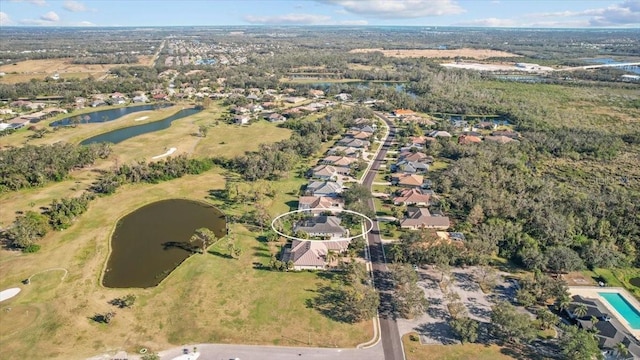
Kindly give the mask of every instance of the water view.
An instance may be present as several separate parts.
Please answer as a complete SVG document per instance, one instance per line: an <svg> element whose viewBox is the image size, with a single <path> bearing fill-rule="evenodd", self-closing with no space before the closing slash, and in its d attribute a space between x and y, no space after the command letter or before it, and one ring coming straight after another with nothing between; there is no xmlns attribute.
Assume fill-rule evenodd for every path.
<svg viewBox="0 0 640 360"><path fill-rule="evenodd" d="M165 129L169 127L173 121L195 114L201 111L201 109L193 108L189 108L187 109L182 109L173 115L162 120L156 121L134 126L118 129L108 132L84 140L79 144L84 145L88 145L94 143L106 142L116 144L136 136Z"/></svg>
<svg viewBox="0 0 640 360"><path fill-rule="evenodd" d="M170 272L191 255L189 240L194 233L196 229L204 227L211 229L219 239L226 234L226 224L224 214L216 208L208 204L196 201L181 199L170 199L149 204L138 209L119 220L111 238L111 252L102 281L104 286L114 288L146 288L155 286L168 276Z"/></svg>
<svg viewBox="0 0 640 360"><path fill-rule="evenodd" d="M623 296L618 293L599 293L597 294L606 300L629 324L633 329L640 329L640 311L627 301Z"/></svg>
<svg viewBox="0 0 640 360"><path fill-rule="evenodd" d="M60 126L68 126L76 124L95 123L106 122L115 120L129 114L137 112L155 110L169 107L174 105L169 103L165 103L161 104L150 104L135 106L115 108L70 116L53 122L49 125L53 127Z"/></svg>

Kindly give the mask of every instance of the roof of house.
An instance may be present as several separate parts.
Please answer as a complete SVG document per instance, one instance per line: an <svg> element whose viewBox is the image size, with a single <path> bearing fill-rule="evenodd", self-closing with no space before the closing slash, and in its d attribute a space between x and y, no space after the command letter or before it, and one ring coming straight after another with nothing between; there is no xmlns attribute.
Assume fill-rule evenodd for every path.
<svg viewBox="0 0 640 360"><path fill-rule="evenodd" d="M430 133L429 134L430 137L452 137L452 136L449 132L445 131L441 131L435 130L437 131L433 131Z"/></svg>
<svg viewBox="0 0 640 360"><path fill-rule="evenodd" d="M403 190L400 194L393 199L394 203L413 204L424 203L428 204L431 200L431 195L423 194L420 189L412 188L413 189L407 189Z"/></svg>
<svg viewBox="0 0 640 360"><path fill-rule="evenodd" d="M398 159L400 160L404 160L414 162L427 162L434 159L433 158L433 157L420 152L416 152L407 151L400 153Z"/></svg>
<svg viewBox="0 0 640 360"><path fill-rule="evenodd" d="M431 141L435 141L435 138L431 137L423 136L412 136L414 137L410 137L410 142L411 144L420 145L425 145L426 143Z"/></svg>
<svg viewBox="0 0 640 360"><path fill-rule="evenodd" d="M288 259L286 261L291 260L295 266L318 266L322 267L326 265L326 256L329 251L344 252L347 248L349 244L349 240L333 241L307 241L293 240L291 244L291 248Z"/></svg>
<svg viewBox="0 0 640 360"><path fill-rule="evenodd" d="M342 199L325 197L323 196L301 196L298 201L299 205L298 204L299 209L335 209L340 208L344 205L344 201Z"/></svg>
<svg viewBox="0 0 640 360"><path fill-rule="evenodd" d="M326 165L322 164L324 165L319 165L312 169L313 176L320 177L324 177L328 176L329 177L334 176L338 173L335 167L331 165Z"/></svg>
<svg viewBox="0 0 640 360"><path fill-rule="evenodd" d="M407 217L400 222L401 226L420 227L437 227L448 228L450 224L449 218L444 216L431 216L429 210L425 208L409 207L407 210Z"/></svg>
<svg viewBox="0 0 640 360"><path fill-rule="evenodd" d="M348 166L355 162L359 161L358 160L357 158L342 156L338 156L332 155L334 156L329 156L325 157L322 161L324 163L330 164L338 166Z"/></svg>
<svg viewBox="0 0 640 360"><path fill-rule="evenodd" d="M461 135L458 139L458 143L461 144L480 143L482 142L482 139L476 136L470 135Z"/></svg>
<svg viewBox="0 0 640 360"><path fill-rule="evenodd" d="M338 183L330 181L313 181L307 185L306 190L313 193L323 193L321 194L337 193L335 194L342 192L342 187Z"/></svg>
<svg viewBox="0 0 640 360"><path fill-rule="evenodd" d="M402 116L415 115L415 112L411 110L405 109L397 109L393 111L396 116Z"/></svg>
<svg viewBox="0 0 640 360"><path fill-rule="evenodd" d="M398 174L393 177L398 179L397 180L398 185L415 186L420 186L423 184L424 178L422 175L412 174Z"/></svg>
<svg viewBox="0 0 640 360"><path fill-rule="evenodd" d="M366 147L370 145L369 141L345 137L337 142L337 144L350 147L359 148Z"/></svg>
<svg viewBox="0 0 640 360"><path fill-rule="evenodd" d="M309 234L326 234L331 235L335 234L344 235L347 231L344 227L340 226L341 220L338 216L327 216L321 215L323 216L317 216L309 219L303 220L294 225L294 231L301 231L305 232Z"/></svg>

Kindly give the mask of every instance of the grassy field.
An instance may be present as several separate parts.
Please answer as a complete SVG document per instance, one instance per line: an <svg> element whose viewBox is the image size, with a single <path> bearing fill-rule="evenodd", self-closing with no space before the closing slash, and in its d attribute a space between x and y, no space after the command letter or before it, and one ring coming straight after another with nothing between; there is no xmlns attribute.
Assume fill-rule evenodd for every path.
<svg viewBox="0 0 640 360"><path fill-rule="evenodd" d="M0 289L18 286L24 291L16 297L2 304L1 313L12 315L0 317L0 357L10 356L29 358L78 358L119 349L134 351L142 347L156 350L189 342L216 342L285 345L307 345L311 334L311 346L353 346L372 337L372 328L369 322L352 325L335 322L306 307L305 300L314 296L315 289L327 281L313 273L283 273L254 269L253 263L266 263L270 256L267 244L258 241L255 234L240 225L233 225L232 229L243 252L238 260L214 255L226 252L224 247L211 249L214 254L192 256L157 287L149 289L107 289L100 285L101 272L108 255L108 237L117 219L147 203L167 198L183 197L202 200L208 198L210 190L223 188L225 179L221 172L211 171L199 176L191 176L155 185L126 185L113 195L96 199L79 221L66 231L56 232L44 239L40 253L30 255L5 251L0 252L0 273L6 274L0 281ZM111 325L98 324L89 319L94 315L115 309L106 302L129 292L139 298L132 309L119 309ZM30 285L20 285L20 281L35 273L54 267L65 267L70 274L61 282L61 271L52 271L34 276ZM286 179L276 187L285 190L297 186L300 179ZM273 202L279 202L294 198L292 194L278 193Z"/></svg>
<svg viewBox="0 0 640 360"><path fill-rule="evenodd" d="M73 64L70 59L63 58L53 59L44 59L20 61L14 64L8 64L0 66L0 71L7 74L0 78L0 83L12 84L22 82L26 82L32 79L43 79L56 73L58 73L61 79L79 78L82 79L91 76L95 78L99 78L106 75L111 68L122 66L132 66L149 65L153 57L151 56L139 56L139 63L135 64Z"/></svg>
<svg viewBox="0 0 640 360"><path fill-rule="evenodd" d="M471 344L447 345L421 345L419 341L413 341L409 339L410 333L403 336L402 340L407 360L491 360L507 360L516 358L506 355L509 353L499 346L495 345Z"/></svg>
<svg viewBox="0 0 640 360"><path fill-rule="evenodd" d="M608 286L621 287L626 289L637 298L640 299L640 288L632 285L629 280L636 277L640 277L640 269L636 268L620 269L606 269L598 268L591 271L585 271L581 272L586 276L595 280L602 279Z"/></svg>
<svg viewBox="0 0 640 360"><path fill-rule="evenodd" d="M42 249L36 255L0 250L0 288L21 287L24 291L0 306L0 357L42 358L59 359L80 358L121 349L134 353L144 346L153 351L187 343L210 342L302 346L351 347L372 338L372 323L366 322L353 325L336 322L307 307L306 301L314 297L317 288L327 284L327 279L310 272L290 273L272 272L256 268L254 264L267 264L275 248L258 240L260 235L239 224L233 224L231 229L242 252L238 259L227 258L224 240L210 249L210 253L189 258L157 287L148 289L109 289L101 286L102 271L109 252L109 236L118 218L148 203L168 198L185 198L210 201L227 213L239 215L252 209L256 204L227 205L222 198L211 195L224 188L226 181L235 177L219 168L197 176L190 176L154 185L140 184L122 186L114 195L97 198L71 228L61 232L53 232L41 241ZM114 146L114 155L93 167L98 169L136 160L146 160L170 147L178 147L178 152L206 156L237 156L249 150L257 150L259 144L289 138L290 131L263 121L244 127L228 125L218 120L226 109L215 105L201 113L176 121L169 129L137 137ZM3 205L0 220L2 226L9 225L18 210L36 210L49 204L52 199L81 194L97 176L93 168L73 172L67 180L0 196ZM163 118L177 111L176 107L153 112L137 113L105 124L86 124L58 131L28 143L45 144L61 140L73 142L113 129L140 124L134 120L147 115L149 121ZM272 187L275 196L262 198L258 201L274 216L295 206L300 188L307 181L295 175L308 168L309 164L300 164L299 168L283 179L258 185ZM137 295L136 304L130 309L115 309L107 301L129 293ZM111 310L116 310L116 316L110 324L98 324L89 318ZM20 147L26 139L26 130L5 138ZM194 136L201 124L210 127L207 137ZM40 272L52 268L65 268L69 274L62 280L63 271ZM34 274L30 285L22 285L20 281Z"/></svg>

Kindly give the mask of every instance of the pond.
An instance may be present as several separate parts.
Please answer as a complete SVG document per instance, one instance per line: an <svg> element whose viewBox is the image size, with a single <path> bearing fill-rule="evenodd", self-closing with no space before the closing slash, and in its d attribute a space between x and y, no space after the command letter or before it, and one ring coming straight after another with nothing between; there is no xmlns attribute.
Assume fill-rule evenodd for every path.
<svg viewBox="0 0 640 360"><path fill-rule="evenodd" d="M156 202L142 207L127 215L118 221L111 238L111 251L103 277L102 282L105 287L116 288L146 288L156 286L174 269L191 255L189 240L198 228L206 227L212 230L219 239L226 235L226 224L224 214L216 208L203 202L181 199L170 199Z"/></svg>
<svg viewBox="0 0 640 360"><path fill-rule="evenodd" d="M630 284L636 287L640 288L640 277L634 277L629 280Z"/></svg>
<svg viewBox="0 0 640 360"><path fill-rule="evenodd" d="M54 127L59 126L67 126L72 125L76 122L80 124L89 123L97 123L115 120L129 114L137 112L155 110L172 106L174 105L166 102L161 104L150 104L103 110L83 114L73 115L63 119L52 122L50 126Z"/></svg>
<svg viewBox="0 0 640 360"><path fill-rule="evenodd" d="M182 109L173 115L158 121L149 122L144 124L118 129L108 132L83 140L79 145L88 145L94 143L106 142L116 144L136 136L165 129L169 127L173 121L195 114L201 111L201 109L195 108L190 108L186 109Z"/></svg>

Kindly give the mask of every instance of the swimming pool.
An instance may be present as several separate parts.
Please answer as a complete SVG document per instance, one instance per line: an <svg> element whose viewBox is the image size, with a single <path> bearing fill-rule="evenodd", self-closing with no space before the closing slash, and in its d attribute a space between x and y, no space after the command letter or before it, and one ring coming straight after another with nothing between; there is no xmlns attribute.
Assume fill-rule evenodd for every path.
<svg viewBox="0 0 640 360"><path fill-rule="evenodd" d="M608 303L628 322L632 329L640 329L640 311L628 302L621 294L612 292L599 292L598 295L604 299Z"/></svg>

